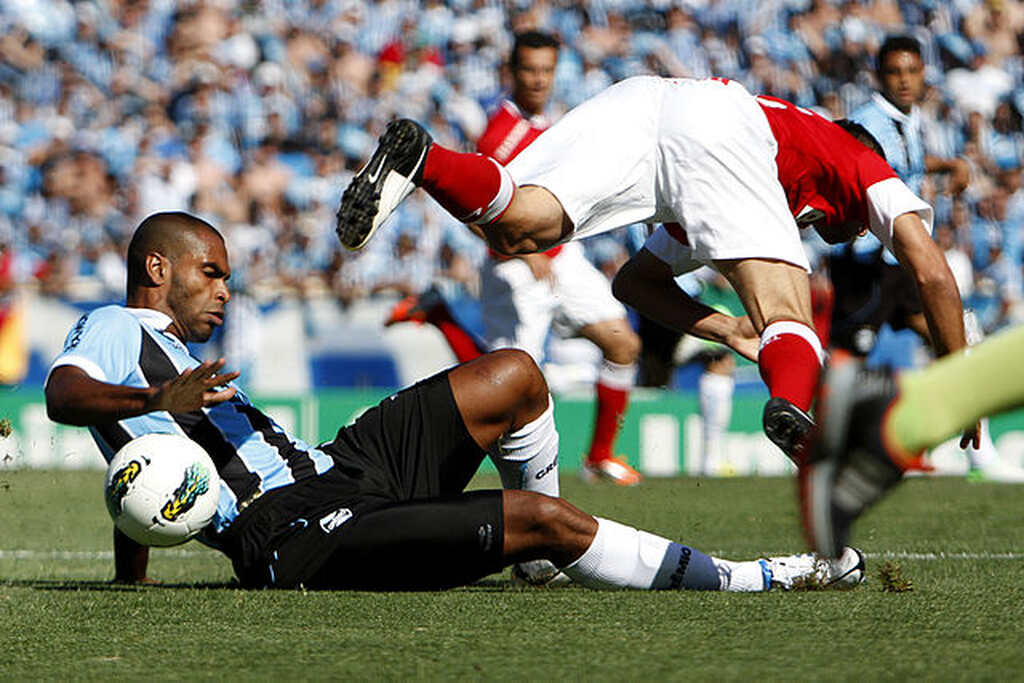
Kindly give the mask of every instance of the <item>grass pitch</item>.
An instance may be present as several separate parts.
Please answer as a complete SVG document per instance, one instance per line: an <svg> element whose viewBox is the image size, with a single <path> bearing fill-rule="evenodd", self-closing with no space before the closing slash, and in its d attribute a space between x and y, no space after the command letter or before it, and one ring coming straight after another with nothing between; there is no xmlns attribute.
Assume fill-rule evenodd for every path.
<svg viewBox="0 0 1024 683"><path fill-rule="evenodd" d="M151 573L165 585L141 588L111 586L110 526L101 501L101 472L0 471L0 677L8 679L125 678L263 678L633 680L751 679L1020 679L1024 616L1024 486L973 484L954 479L910 480L857 524L855 542L868 554L868 582L856 590L761 594L596 592L579 588L527 589L511 586L506 575L495 575L474 586L442 593L304 593L300 591L244 591L231 587L231 567L223 557L196 544L152 552ZM651 530L727 558L801 551L793 481L776 479L651 480L634 489L584 485L565 475L563 494L583 509ZM879 570L887 563L912 590L887 591ZM409 558L410 571L430 557Z"/></svg>

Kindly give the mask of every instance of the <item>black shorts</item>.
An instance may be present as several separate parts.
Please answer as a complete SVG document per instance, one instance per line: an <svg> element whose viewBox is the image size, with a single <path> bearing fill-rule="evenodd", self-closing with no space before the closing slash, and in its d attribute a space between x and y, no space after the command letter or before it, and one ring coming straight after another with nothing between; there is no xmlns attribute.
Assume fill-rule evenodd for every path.
<svg viewBox="0 0 1024 683"><path fill-rule="evenodd" d="M922 305L912 278L898 265L884 263L880 252L867 259L854 258L851 249L845 249L840 255L829 257L829 268L835 294L831 330L831 342L833 346L864 356L873 348L878 331L886 322L896 331L908 327L910 317L922 313Z"/></svg>
<svg viewBox="0 0 1024 683"><path fill-rule="evenodd" d="M321 446L336 462L325 474L268 492L243 511L225 534L224 546L244 587L293 587L378 590L431 590L464 584L502 569L504 533L501 491L463 493L485 454L466 429L445 372L389 397L338 432L335 440Z"/></svg>

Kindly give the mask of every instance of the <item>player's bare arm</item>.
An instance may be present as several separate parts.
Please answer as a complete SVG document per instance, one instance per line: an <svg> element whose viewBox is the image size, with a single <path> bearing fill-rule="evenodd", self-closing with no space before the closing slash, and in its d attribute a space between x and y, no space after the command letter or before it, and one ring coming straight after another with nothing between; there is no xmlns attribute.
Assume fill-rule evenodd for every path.
<svg viewBox="0 0 1024 683"><path fill-rule="evenodd" d="M966 338L963 322L962 303L956 284L943 253L926 231L920 218L914 213L900 215L894 222L893 237L894 252L901 263L913 276L921 298L932 341L933 348L938 355L945 355L966 348ZM960 447L965 447L972 442L976 448L980 445L980 425L976 424L964 432Z"/></svg>
<svg viewBox="0 0 1024 683"><path fill-rule="evenodd" d="M925 170L930 173L948 173L950 190L953 195L959 195L968 187L970 179L970 165L965 159L957 157L949 159L931 156L925 156Z"/></svg>
<svg viewBox="0 0 1024 683"><path fill-rule="evenodd" d="M689 296L676 284L670 267L646 249L642 249L621 268L613 283L613 292L617 298L661 324L673 329L728 346L744 357L756 362L760 338L746 316L734 317L721 313Z"/></svg>
<svg viewBox="0 0 1024 683"><path fill-rule="evenodd" d="M896 218L894 222L893 235L894 252L902 265L913 277L919 291L936 353L941 356L963 348L966 344L962 313L962 304L956 284L943 253L927 232L919 216L914 213L907 213Z"/></svg>
<svg viewBox="0 0 1024 683"><path fill-rule="evenodd" d="M133 387L106 383L92 378L80 368L68 365L55 368L46 384L45 393L48 416L56 422L78 426L102 424L159 410L174 412L187 412L218 404L231 399L238 390L223 386L239 377L239 372L219 373L225 362L223 358L216 361L205 361L195 368L186 370L177 377L155 387Z"/></svg>

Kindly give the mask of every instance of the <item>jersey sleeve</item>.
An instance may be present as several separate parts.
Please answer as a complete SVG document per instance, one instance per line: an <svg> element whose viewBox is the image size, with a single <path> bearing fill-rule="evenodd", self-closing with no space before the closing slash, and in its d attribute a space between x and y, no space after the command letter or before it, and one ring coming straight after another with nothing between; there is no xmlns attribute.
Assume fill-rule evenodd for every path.
<svg viewBox="0 0 1024 683"><path fill-rule="evenodd" d="M104 307L83 315L76 323L66 337L63 350L54 361L49 372L60 366L73 365L85 371L92 379L113 384L122 384L137 366L141 347L141 327L138 319L118 307Z"/></svg>
<svg viewBox="0 0 1024 683"><path fill-rule="evenodd" d="M685 244L672 235L664 225L660 225L645 241L644 247L657 258L665 263L671 268L673 275L677 276L694 270L705 264L693 258L693 251L691 247Z"/></svg>
<svg viewBox="0 0 1024 683"><path fill-rule="evenodd" d="M892 250L893 222L901 215L912 212L918 214L930 235L933 229L933 208L914 194L900 179L893 177L869 185L866 192L867 197L869 228L888 250Z"/></svg>

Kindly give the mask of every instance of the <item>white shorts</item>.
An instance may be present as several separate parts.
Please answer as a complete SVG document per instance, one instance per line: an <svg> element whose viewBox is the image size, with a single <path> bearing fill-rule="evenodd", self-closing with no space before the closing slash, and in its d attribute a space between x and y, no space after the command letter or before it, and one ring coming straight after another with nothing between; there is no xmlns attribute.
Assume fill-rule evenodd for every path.
<svg viewBox="0 0 1024 683"><path fill-rule="evenodd" d="M481 276L481 296L485 341L490 349L513 347L527 351L539 363L543 362L545 341L552 326L563 335L572 336L588 324L626 318L625 307L612 296L609 280L586 257L580 244L568 243L552 260L554 283L536 280L526 262L515 258L502 261L490 258L484 265Z"/></svg>
<svg viewBox="0 0 1024 683"><path fill-rule="evenodd" d="M570 111L506 166L517 185L540 185L554 194L576 227L572 239L584 238L634 223L678 222L684 228L695 259L705 262L717 259L761 258L782 260L810 270L775 164L777 146L767 119L753 96L740 83L705 80L635 77L616 84Z"/></svg>

